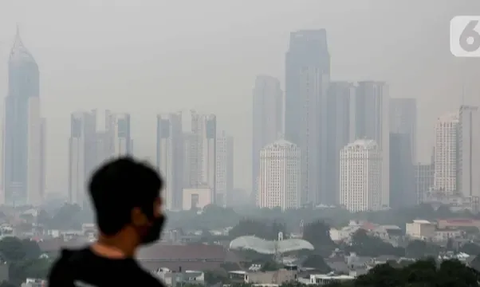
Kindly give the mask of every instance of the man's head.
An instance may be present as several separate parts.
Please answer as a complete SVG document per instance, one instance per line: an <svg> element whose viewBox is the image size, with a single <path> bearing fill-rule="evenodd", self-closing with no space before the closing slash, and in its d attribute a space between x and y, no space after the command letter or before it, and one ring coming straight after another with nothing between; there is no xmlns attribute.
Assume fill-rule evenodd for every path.
<svg viewBox="0 0 480 287"><path fill-rule="evenodd" d="M89 186L89 190L93 205L96 211L96 216L98 227L103 236L110 237L116 235L125 230L133 230L143 244L151 243L159 239L160 234L164 221L164 216L161 210L161 204L160 191L163 187L163 181L157 172L152 168L146 164L138 162L131 158L125 157L108 162L100 167L92 176Z"/></svg>

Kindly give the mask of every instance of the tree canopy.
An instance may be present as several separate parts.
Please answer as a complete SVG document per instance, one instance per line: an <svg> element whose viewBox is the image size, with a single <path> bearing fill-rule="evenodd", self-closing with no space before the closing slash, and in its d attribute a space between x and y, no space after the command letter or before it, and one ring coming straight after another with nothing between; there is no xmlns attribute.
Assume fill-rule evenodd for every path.
<svg viewBox="0 0 480 287"><path fill-rule="evenodd" d="M195 211L168 212L168 223L170 228L200 229L205 228L210 229L214 229L230 227L236 225L240 220L249 219L270 222L276 220L285 224L288 230L299 230L303 222L307 223L312 222L320 218L327 224L334 227L339 227L348 224L349 220L365 220L376 224L395 225L405 229L405 223L411 222L415 219L435 220L439 218L480 218L480 214L472 214L468 211L460 212L451 212L449 208L442 206L436 209L426 203L421 205L399 209L394 209L371 212L369 211L353 213L341 208L324 208L320 209L310 208L304 208L288 210L283 211L278 208L271 209L265 208L246 208L240 209L224 208L212 205L207 207L200 213Z"/></svg>
<svg viewBox="0 0 480 287"><path fill-rule="evenodd" d="M304 226L303 235L303 239L311 243L315 248L315 252L325 256L330 255L336 246L336 245L332 240L330 236L330 226L321 220L316 220L315 222L309 223Z"/></svg>
<svg viewBox="0 0 480 287"><path fill-rule="evenodd" d="M40 248L36 242L27 239L21 240L15 237L4 237L0 242L0 254L2 255L2 259L6 261L9 267L9 280L8 284L13 284L13 286L18 286L27 278L46 278L49 269L51 265L51 260L47 259L39 258L41 254Z"/></svg>
<svg viewBox="0 0 480 287"><path fill-rule="evenodd" d="M246 219L242 220L229 231L229 237L232 239L242 236L251 235L264 239L269 240L277 240L279 231L286 234L286 229L285 224L275 221L271 223L271 224L255 220Z"/></svg>

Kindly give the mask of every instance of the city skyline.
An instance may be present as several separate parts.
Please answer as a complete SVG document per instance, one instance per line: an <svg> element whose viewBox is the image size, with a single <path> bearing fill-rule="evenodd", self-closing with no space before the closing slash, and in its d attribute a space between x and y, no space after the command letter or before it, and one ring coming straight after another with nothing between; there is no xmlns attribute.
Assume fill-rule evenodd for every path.
<svg viewBox="0 0 480 287"><path fill-rule="evenodd" d="M69 133L68 120L71 111L79 109L88 110L95 107L128 112L132 115L133 137L137 139L134 150L139 150L140 157L155 157L155 141L146 136L155 130L155 121L150 120L159 112L177 111L180 107L178 99L169 99L177 97L184 102L188 99L179 94L180 90L151 89L151 93L142 89L140 94L127 89L123 83L126 73L122 76L117 73L113 74L102 72L102 77L95 71L90 74L100 80L92 81L89 75L81 74L86 77L78 78L79 73L72 72L71 64L78 65L78 71L84 71L90 67L94 70L98 68L98 65L104 64L111 69L114 57L106 55L104 59L98 59L99 55L104 55L105 50L112 47L99 40L94 47L100 46L96 56L90 61L86 60L84 66L77 60L79 51L72 50L70 45L74 44L80 47L89 47L88 44L80 45L78 41L72 41L71 36L65 35L62 29L48 26L53 31L67 37L68 40L59 41L52 38L50 33L50 37L42 31L42 27L34 27L28 18L22 16L21 23L24 36L24 40L28 42L28 46L41 64L41 68L47 76L42 79L42 105L44 110L43 114L47 116L48 130L48 141L47 165L54 165L47 169L47 191L52 192L64 192L67 188L67 174L61 170L67 170L67 165L63 159L68 155L68 145L64 144L62 138L67 138ZM459 98L454 95L459 93L461 89L460 85L450 85L449 89L436 88L430 79L424 76L420 76L418 81L410 83L405 79L412 79L403 77L395 78L390 73L383 74L380 68L375 68L378 62L371 63L374 67L367 69L365 65L359 64L372 58L374 52L378 53L379 49L374 50L369 55L362 47L362 43L359 43L358 51L351 46L342 44L350 38L350 33L335 27L333 20L325 20L325 23L318 22L304 23L297 18L288 18L283 26L279 26L271 36L268 40L258 42L256 56L263 52L262 43L273 49L270 58L263 60L259 57L258 63L247 62L252 67L245 71L244 69L238 81L228 70L226 76L235 79L234 88L224 89L225 77L216 77L214 81L223 87L220 93L209 81L202 78L216 96L215 100L206 96L206 90L202 88L197 91L202 97L204 104L189 98L192 104L187 105L197 110L215 113L219 119L219 124L225 125L219 129L230 131L240 142L241 148L236 153L237 162L236 170L241 170L250 166L251 151L248 144L251 140L249 135L250 125L249 121L243 124L237 123L233 124L231 118L249 118L250 101L244 99L249 97L255 75L261 73L269 74L279 79L282 88L284 84L282 68L283 64L281 60L287 48L288 42L288 33L304 26L310 28L326 28L329 33L329 46L335 60L332 64L332 80L339 80L358 81L364 78L384 80L390 84L393 98L401 96L414 97L424 97L419 100L419 136L418 140L420 161L427 162L433 142L433 133L432 128L435 118L449 107L454 102L451 98ZM3 44L1 51L5 52L10 49L15 22L12 17L6 14L4 20L7 25L0 31ZM145 103L148 99L152 99L155 94L165 95L159 103L147 108L145 104L132 104L129 110L126 105L130 104L133 97L125 94L135 95ZM238 172L236 176L236 182L242 187L248 189L251 184L250 174L244 175ZM366 38L371 39L372 45L384 45L376 38L371 38L378 30L360 25L365 31ZM417 61L419 56L413 55L419 53L425 57L424 51L417 51L411 55L412 59L401 58L412 67L411 63ZM405 28L407 32L398 33L399 39L405 39L406 35L413 31L409 28ZM55 70L60 67L56 61L62 62L62 68L70 72L60 74ZM279 4L277 12L292 7L288 4ZM441 85L447 85L448 81L443 81L441 77L434 80ZM405 49L406 45L391 49L393 49L392 53L398 53L398 49ZM138 88L138 79L133 77L131 82ZM441 37L432 35L433 41L440 42ZM472 94L473 89L467 87L467 104L468 102L468 94ZM384 54L379 54L378 58L385 58L387 63L391 64ZM189 81L190 85L198 88L198 82ZM379 9L386 9L387 4L378 4ZM354 33L355 29L352 25L346 24L348 28ZM460 8L453 7L451 14L458 12ZM137 59L141 61L142 55L136 50ZM56 166L62 167L59 172L52 172ZM235 103L236 109L229 108L229 103ZM108 94L117 95L114 102L112 97L108 98ZM62 110L52 110L54 106L61 106ZM232 66L241 64L234 59ZM453 63L440 62L446 67ZM452 73L458 70L458 66L453 66ZM99 99L102 94L107 94L104 100ZM423 88L415 88L422 81ZM152 50L145 46L147 55ZM441 65L434 62L432 69ZM89 91L85 89L86 85L93 87ZM167 105L174 103L170 106L163 105L162 101L167 101ZM245 30L241 30L241 35L245 38ZM338 12L338 8L333 7L333 13ZM296 15L296 10L292 10L292 17ZM139 34L136 39L141 40L143 36ZM441 45L435 45L434 49L440 49ZM38 13L46 13L40 8ZM112 104L108 103L107 99L112 99ZM42 20L45 25L52 25ZM140 28L146 23L139 23ZM92 51L91 46L85 51ZM432 112L425 109L432 107ZM146 81L152 88L150 80ZM77 77L75 81L72 80L74 75ZM219 94L226 98L223 101ZM217 107L211 104L218 102ZM348 48L340 48L340 44ZM430 103L426 98L429 94ZM457 4L447 4L451 7ZM416 21L413 15L411 21ZM398 26L393 27L398 32ZM99 36L94 31L92 35ZM152 77L146 73L146 78ZM441 30L441 26L434 31ZM425 61L432 61L429 57ZM112 78L116 79L113 85ZM53 46L59 47L51 50ZM207 52L206 57L211 58ZM352 55L346 54L347 50ZM207 70L213 75L213 71ZM129 72L127 76L133 76ZM165 80L161 84L165 86ZM98 17L93 20L99 21ZM67 28L69 23L65 22ZM114 28L109 26L108 30ZM125 32L130 33L132 29ZM46 36L44 40L41 35ZM413 45L411 41L408 46ZM116 39L113 33L112 38ZM122 68L121 65L115 67ZM68 85L68 90L64 87ZM448 93L448 98L444 95ZM348 69L350 72L345 73ZM425 9L420 7L417 9ZM282 31L280 35L278 31Z"/></svg>

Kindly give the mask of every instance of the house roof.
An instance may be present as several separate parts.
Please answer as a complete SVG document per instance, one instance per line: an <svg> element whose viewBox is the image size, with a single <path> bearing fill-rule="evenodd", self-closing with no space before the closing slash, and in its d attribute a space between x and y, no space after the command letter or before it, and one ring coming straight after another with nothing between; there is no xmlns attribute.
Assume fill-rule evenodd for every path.
<svg viewBox="0 0 480 287"><path fill-rule="evenodd" d="M195 260L225 261L228 259L234 261L236 260L236 256L229 254L229 251L222 246L218 245L206 245L202 244L186 245L172 245L156 244L141 249L137 256L139 260L159 260L164 261L187 260Z"/></svg>

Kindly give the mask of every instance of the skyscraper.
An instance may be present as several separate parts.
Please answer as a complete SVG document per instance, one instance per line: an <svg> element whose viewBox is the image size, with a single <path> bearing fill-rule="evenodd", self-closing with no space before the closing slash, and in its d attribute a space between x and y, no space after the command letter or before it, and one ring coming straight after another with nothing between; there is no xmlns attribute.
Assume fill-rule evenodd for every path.
<svg viewBox="0 0 480 287"><path fill-rule="evenodd" d="M81 111L72 113L71 118L71 133L69 141L69 202L72 204L77 204L84 208L88 202L85 196L87 187L86 185L93 170L112 157L129 154L130 148L128 143L131 142L129 130L129 119L128 115L122 114L112 114L109 110L105 111L104 117L99 117L97 109L90 112L85 112Z"/></svg>
<svg viewBox="0 0 480 287"><path fill-rule="evenodd" d="M415 191L415 185L414 181L415 177L415 170L412 162L411 141L411 136L406 133L391 133L389 142L390 146L389 150L390 154L390 166L389 170L390 174L390 208L402 208L414 205L417 203L417 195Z"/></svg>
<svg viewBox="0 0 480 287"><path fill-rule="evenodd" d="M227 207L227 204L231 205L231 202L228 201L232 199L232 194L234 185L233 181L234 173L233 175L234 159L234 141L232 136L227 135L225 131L223 131L217 136L216 151L216 200L216 204L223 207Z"/></svg>
<svg viewBox="0 0 480 287"><path fill-rule="evenodd" d="M211 199L215 201L216 189L216 115L203 115L199 114L194 111L191 111L191 133L188 137L186 144L188 144L186 153L188 157L188 166L189 186L184 186L184 188L209 188L211 193Z"/></svg>
<svg viewBox="0 0 480 287"><path fill-rule="evenodd" d="M344 147L341 152L340 157L340 204L350 211L355 212L369 210L375 211L381 209L382 205L381 199L382 179L382 153L374 140L357 140L356 141Z"/></svg>
<svg viewBox="0 0 480 287"><path fill-rule="evenodd" d="M461 106L459 116L458 145L458 190L461 195L465 197L472 197L470 196L480 197L480 117L480 112L477 107L471 106Z"/></svg>
<svg viewBox="0 0 480 287"><path fill-rule="evenodd" d="M459 122L459 117L458 112L446 114L438 118L435 127L435 137L434 160L434 187L435 191L443 192L449 195L456 194L458 190L457 177L458 143L457 138Z"/></svg>
<svg viewBox="0 0 480 287"><path fill-rule="evenodd" d="M390 101L390 133L403 134L408 134L410 138L410 143L412 159L412 164L417 162L416 154L417 138L417 110L416 99L410 98L391 98Z"/></svg>
<svg viewBox="0 0 480 287"><path fill-rule="evenodd" d="M68 191L69 199L69 203L73 204L77 204L82 207L85 205L86 199L87 182L90 174L96 166L98 162L97 155L97 146L96 115L95 110L89 113L85 112L76 112L71 115L71 135L69 141L69 187Z"/></svg>
<svg viewBox="0 0 480 287"><path fill-rule="evenodd" d="M46 134L47 127L45 118L41 118L40 133L41 131L40 140L40 163L41 173L40 177L41 181L40 186L40 191L39 198L40 204L45 198L46 180L46 149L47 145Z"/></svg>
<svg viewBox="0 0 480 287"><path fill-rule="evenodd" d="M279 80L273 77L265 75L260 75L256 77L253 93L253 104L252 133L252 191L255 195L258 186L257 182L259 174L259 163L260 150L265 146L279 139L283 131L283 102L282 93Z"/></svg>
<svg viewBox="0 0 480 287"><path fill-rule="evenodd" d="M130 115L126 113L121 113L113 114L107 113L106 117L108 121L107 124L111 126L106 128L111 132L112 140L112 148L113 156L118 156L133 155L133 140L131 137L131 132Z"/></svg>
<svg viewBox="0 0 480 287"><path fill-rule="evenodd" d="M6 205L18 206L28 204L36 205L40 203L43 185L42 154L45 152L41 150L42 122L40 114L39 83L39 68L33 57L23 44L17 28L17 33L13 47L10 52L9 65L9 88L5 103L5 113L4 162L4 179L5 201Z"/></svg>
<svg viewBox="0 0 480 287"><path fill-rule="evenodd" d="M259 191L259 195L257 201L257 206L264 208L272 208L279 207L283 210L291 208L296 208L300 207L300 201L301 173L301 152L296 145L284 140L279 140L264 147L260 153Z"/></svg>
<svg viewBox="0 0 480 287"><path fill-rule="evenodd" d="M356 90L355 103L355 110L356 126L355 131L357 139L370 139L375 141L382 154L382 183L381 202L383 206L389 206L390 202L390 198L389 167L390 167L389 158L390 154L389 149L389 141L390 137L389 130L389 100L388 87L385 82L363 81L358 83Z"/></svg>
<svg viewBox="0 0 480 287"><path fill-rule="evenodd" d="M326 179L327 183L324 203L330 205L338 204L339 200L339 184L340 180L339 175L340 151L349 143L355 141L355 104L354 100L355 90L353 83L345 82L331 82L328 90L327 107L328 107L327 114L327 161L328 165Z"/></svg>
<svg viewBox="0 0 480 287"><path fill-rule="evenodd" d="M415 204L417 203L417 195L415 192L414 180L415 176L414 163L416 160L416 131L417 121L416 100L407 98L397 98L395 99L390 99L390 110L389 114L390 122L390 151L389 149L390 157L390 207L395 208L399 208Z"/></svg>
<svg viewBox="0 0 480 287"><path fill-rule="evenodd" d="M285 119L285 139L296 144L301 151L302 158L301 162L302 168L302 198L301 202L316 205L325 200L326 183L325 179L326 175L327 135L327 91L330 73L330 58L327 47L326 30L304 30L291 33L289 50L286 54L286 70Z"/></svg>
<svg viewBox="0 0 480 287"><path fill-rule="evenodd" d="M168 210L181 210L182 206L182 195L184 184L183 180L184 154L184 145L182 127L182 115L180 112L157 116L157 132L156 163L159 171L165 179L166 185L165 190L163 193L165 205Z"/></svg>

